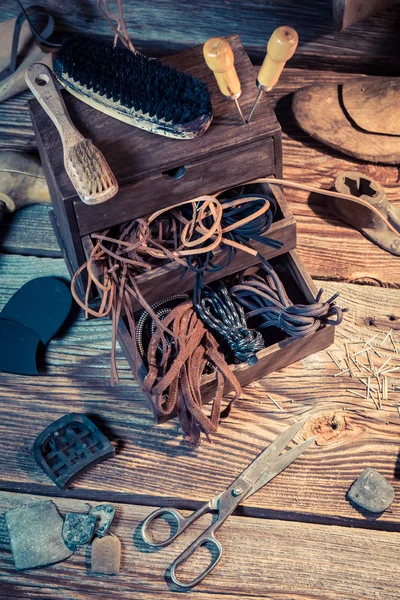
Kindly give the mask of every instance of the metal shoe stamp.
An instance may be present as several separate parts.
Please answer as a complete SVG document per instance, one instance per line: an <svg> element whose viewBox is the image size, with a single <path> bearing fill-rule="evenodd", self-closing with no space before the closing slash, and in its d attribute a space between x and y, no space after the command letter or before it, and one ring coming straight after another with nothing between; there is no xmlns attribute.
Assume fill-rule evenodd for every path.
<svg viewBox="0 0 400 600"><path fill-rule="evenodd" d="M69 549L75 551L77 547L88 543L93 539L97 518L95 515L74 513L67 513L64 521L62 533L64 542Z"/></svg>
<svg viewBox="0 0 400 600"><path fill-rule="evenodd" d="M89 510L89 515L93 515L98 519L98 523L97 528L95 532L96 537L102 538L106 535L110 527L115 515L115 507L111 505L107 504L102 504L94 507Z"/></svg>

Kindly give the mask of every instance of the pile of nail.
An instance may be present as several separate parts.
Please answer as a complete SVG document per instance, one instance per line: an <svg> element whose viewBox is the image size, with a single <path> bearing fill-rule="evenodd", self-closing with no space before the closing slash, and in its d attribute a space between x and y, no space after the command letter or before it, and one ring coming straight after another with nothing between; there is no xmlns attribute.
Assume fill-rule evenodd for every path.
<svg viewBox="0 0 400 600"><path fill-rule="evenodd" d="M356 389L348 388L347 392L355 396L371 400L377 409L383 409L383 401L389 401L389 394L391 390L396 391L400 390L400 380L396 378L396 373L400 373L400 343L392 329L387 332L378 331L370 339L363 341L345 342L343 347L337 351L327 352L339 370L334 377L348 376L357 381L362 385Z"/></svg>

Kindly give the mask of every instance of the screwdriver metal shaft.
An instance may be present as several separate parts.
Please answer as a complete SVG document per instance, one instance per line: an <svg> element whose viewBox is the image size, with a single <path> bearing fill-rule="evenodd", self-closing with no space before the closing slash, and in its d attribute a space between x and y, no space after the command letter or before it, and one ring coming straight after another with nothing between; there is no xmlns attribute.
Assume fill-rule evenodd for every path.
<svg viewBox="0 0 400 600"><path fill-rule="evenodd" d="M243 124L246 124L246 121L244 117L240 106L237 98L233 98L235 102L236 106L242 120Z"/></svg>
<svg viewBox="0 0 400 600"><path fill-rule="evenodd" d="M257 106L262 94L264 90L260 87L258 91L257 96L253 105L250 113L248 118L248 122L250 122L251 119L256 107Z"/></svg>

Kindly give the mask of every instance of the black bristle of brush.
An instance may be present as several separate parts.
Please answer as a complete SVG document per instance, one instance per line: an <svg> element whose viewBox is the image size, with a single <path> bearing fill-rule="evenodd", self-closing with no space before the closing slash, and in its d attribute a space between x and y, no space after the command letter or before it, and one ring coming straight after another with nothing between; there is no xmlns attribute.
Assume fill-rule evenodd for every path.
<svg viewBox="0 0 400 600"><path fill-rule="evenodd" d="M63 42L55 57L53 66L55 74L62 79L69 77L97 93L122 104L126 107L174 124L185 124L211 112L211 103L208 88L202 81L190 75L180 72L157 60L148 58L140 54L135 54L125 47L114 47L113 43L79 34L75 34Z"/></svg>

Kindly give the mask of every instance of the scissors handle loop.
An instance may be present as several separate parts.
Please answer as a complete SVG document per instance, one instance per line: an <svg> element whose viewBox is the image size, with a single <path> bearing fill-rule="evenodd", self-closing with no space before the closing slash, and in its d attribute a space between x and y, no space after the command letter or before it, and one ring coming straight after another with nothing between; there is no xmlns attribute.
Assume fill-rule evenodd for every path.
<svg viewBox="0 0 400 600"><path fill-rule="evenodd" d="M212 531L210 533L211 526L180 554L170 566L170 576L175 585L183 590L191 589L206 577L217 564L222 556L222 547L219 541L215 537ZM211 561L201 574L194 579L188 582L183 582L178 579L176 573L177 568L185 562L202 546L208 546L211 556Z"/></svg>
<svg viewBox="0 0 400 600"><path fill-rule="evenodd" d="M188 517L183 517L179 511L173 508L161 508L156 510L149 515L142 524L141 529L141 534L143 539L149 546L156 547L165 547L171 543L184 531L193 523L203 515L211 511L210 503L206 503ZM171 534L167 539L160 541L153 541L149 533L150 525L155 521L162 518L168 521L168 516L173 522L171 529ZM176 524L176 530L174 527Z"/></svg>

